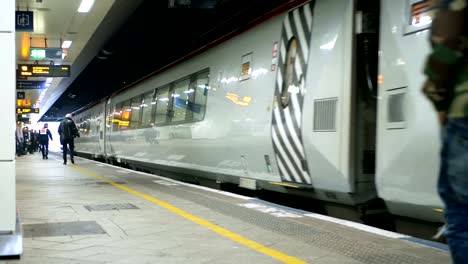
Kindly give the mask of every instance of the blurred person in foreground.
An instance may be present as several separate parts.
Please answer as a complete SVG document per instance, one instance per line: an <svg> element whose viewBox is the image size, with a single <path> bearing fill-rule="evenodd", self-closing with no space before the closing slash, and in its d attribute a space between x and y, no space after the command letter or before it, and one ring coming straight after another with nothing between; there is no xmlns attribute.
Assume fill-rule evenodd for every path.
<svg viewBox="0 0 468 264"><path fill-rule="evenodd" d="M440 124L443 129L443 135L441 155L441 164L438 182L438 192L445 205L446 228L445 233L454 264L468 263L468 30L466 26L467 0L436 0L432 3L435 10L435 17L432 24L430 40L433 48L427 59L424 70L427 78L422 91L430 99L438 113Z"/></svg>

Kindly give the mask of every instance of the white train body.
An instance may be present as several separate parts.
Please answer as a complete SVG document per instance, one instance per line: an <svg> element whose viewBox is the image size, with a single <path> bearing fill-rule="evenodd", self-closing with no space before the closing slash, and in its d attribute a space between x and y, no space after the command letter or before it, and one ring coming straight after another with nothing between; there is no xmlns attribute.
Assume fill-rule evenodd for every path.
<svg viewBox="0 0 468 264"><path fill-rule="evenodd" d="M147 168L161 169L214 180L235 183L247 188L260 188L303 195L337 203L356 205L378 198L384 199L391 213L441 222L441 214L433 209L442 207L435 188L438 166L437 153L439 145L437 126L433 110L420 91L423 80L422 65L429 49L427 30L412 34L418 27L408 26L409 13L413 1L399 0L381 1L380 20L379 75L378 97L369 104L357 79L357 62L363 60L357 50L360 44L356 36L361 31L356 1L324 0L307 3L285 12L166 70L140 81L94 105L79 111L74 118L81 130L81 137L76 139L76 150L81 153Z"/></svg>

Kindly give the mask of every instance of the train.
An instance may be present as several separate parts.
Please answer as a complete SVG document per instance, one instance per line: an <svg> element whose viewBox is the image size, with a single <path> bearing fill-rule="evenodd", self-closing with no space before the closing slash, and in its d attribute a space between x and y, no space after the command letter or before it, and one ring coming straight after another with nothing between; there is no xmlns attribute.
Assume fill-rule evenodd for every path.
<svg viewBox="0 0 468 264"><path fill-rule="evenodd" d="M76 150L80 155L150 171L167 171L194 178L232 184L251 190L264 190L321 201L330 206L337 205L355 208L363 215L371 204L378 204L391 215L443 224L443 205L436 190L439 165L440 129L435 110L420 90L424 81L423 66L430 49L429 36L434 10L429 0L317 0L313 1L290 1L251 24L147 76L100 100L75 111L74 119L82 136L76 139Z"/></svg>

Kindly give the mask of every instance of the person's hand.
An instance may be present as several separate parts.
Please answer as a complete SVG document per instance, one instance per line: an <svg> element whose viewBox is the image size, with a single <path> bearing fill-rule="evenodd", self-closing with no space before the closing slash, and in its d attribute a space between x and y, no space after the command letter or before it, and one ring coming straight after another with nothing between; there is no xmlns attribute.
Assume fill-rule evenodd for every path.
<svg viewBox="0 0 468 264"><path fill-rule="evenodd" d="M447 122L447 112L438 112L439 121L441 125L441 126L445 126Z"/></svg>

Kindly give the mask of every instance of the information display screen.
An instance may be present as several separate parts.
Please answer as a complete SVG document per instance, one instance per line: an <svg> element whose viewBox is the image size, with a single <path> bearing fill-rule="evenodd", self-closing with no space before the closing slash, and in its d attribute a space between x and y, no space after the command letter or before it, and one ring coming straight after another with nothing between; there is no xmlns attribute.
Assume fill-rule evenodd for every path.
<svg viewBox="0 0 468 264"><path fill-rule="evenodd" d="M35 113L39 113L39 108L17 108L17 114L22 114Z"/></svg>
<svg viewBox="0 0 468 264"><path fill-rule="evenodd" d="M46 65L33 64L29 65L18 65L18 71L20 76L27 77L70 77L70 65Z"/></svg>

